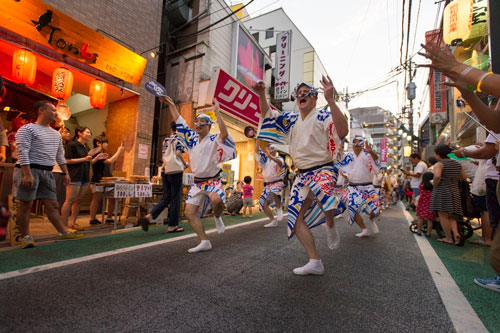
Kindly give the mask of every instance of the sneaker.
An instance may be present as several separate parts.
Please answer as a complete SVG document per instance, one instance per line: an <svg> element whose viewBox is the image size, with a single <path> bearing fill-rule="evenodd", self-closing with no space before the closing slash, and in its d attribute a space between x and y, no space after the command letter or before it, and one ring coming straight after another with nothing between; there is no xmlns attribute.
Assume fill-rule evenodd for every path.
<svg viewBox="0 0 500 333"><path fill-rule="evenodd" d="M500 292L500 276L498 275L497 275L490 279L477 279L479 278L474 279L474 281L477 285L487 289L492 290L498 292Z"/></svg>
<svg viewBox="0 0 500 333"><path fill-rule="evenodd" d="M29 235L26 235L21 241L21 248L25 249L26 248L30 248L35 247L35 242L33 238Z"/></svg>
<svg viewBox="0 0 500 333"><path fill-rule="evenodd" d="M418 232L415 234L421 237L422 235L422 233L420 232ZM426 236L427 236L427 235L426 234Z"/></svg>
<svg viewBox="0 0 500 333"><path fill-rule="evenodd" d="M278 222L275 220L273 220L269 223L264 225L265 228L276 227L278 227Z"/></svg>
<svg viewBox="0 0 500 333"><path fill-rule="evenodd" d="M105 221L106 224L114 224L114 219L107 218Z"/></svg>
<svg viewBox="0 0 500 333"><path fill-rule="evenodd" d="M97 219L93 219L91 220L90 220L89 224L94 225L99 225L103 223Z"/></svg>
<svg viewBox="0 0 500 333"><path fill-rule="evenodd" d="M85 229L77 224L73 224L70 228L76 231L84 231Z"/></svg>
<svg viewBox="0 0 500 333"><path fill-rule="evenodd" d="M68 232L64 234L60 233L57 235L57 239L60 240L74 240L79 239L85 236L83 235L85 234L77 234L72 232Z"/></svg>

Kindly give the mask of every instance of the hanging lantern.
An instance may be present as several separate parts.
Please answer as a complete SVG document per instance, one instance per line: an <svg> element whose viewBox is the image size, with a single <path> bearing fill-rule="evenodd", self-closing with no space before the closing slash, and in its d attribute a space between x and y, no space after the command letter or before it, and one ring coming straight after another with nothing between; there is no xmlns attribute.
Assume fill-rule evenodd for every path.
<svg viewBox="0 0 500 333"><path fill-rule="evenodd" d="M106 84L102 81L98 80L95 80L90 83L89 95L90 101L91 106L95 108L100 109L104 107L106 103L107 88Z"/></svg>
<svg viewBox="0 0 500 333"><path fill-rule="evenodd" d="M53 96L59 99L66 99L70 97L72 92L73 82L73 75L68 69L64 68L56 68L53 73L52 80L51 92Z"/></svg>
<svg viewBox="0 0 500 333"><path fill-rule="evenodd" d="M36 57L33 53L25 49L20 49L15 52L13 56L13 60L12 75L15 82L27 85L32 85L35 80L37 64Z"/></svg>
<svg viewBox="0 0 500 333"><path fill-rule="evenodd" d="M59 118L64 121L70 119L71 115L70 107L67 104L63 103L58 103L56 107L56 111Z"/></svg>

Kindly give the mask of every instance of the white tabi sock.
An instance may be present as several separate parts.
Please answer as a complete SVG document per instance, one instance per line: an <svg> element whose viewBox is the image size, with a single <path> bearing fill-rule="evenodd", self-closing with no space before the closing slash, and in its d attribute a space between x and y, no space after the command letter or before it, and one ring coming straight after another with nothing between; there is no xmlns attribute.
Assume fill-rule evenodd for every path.
<svg viewBox="0 0 500 333"><path fill-rule="evenodd" d="M212 249L211 242L208 240L202 240L199 245L195 247L188 250L189 253L194 253L198 252L209 251Z"/></svg>
<svg viewBox="0 0 500 333"><path fill-rule="evenodd" d="M304 266L293 269L293 273L297 275L322 275L324 272L324 267L321 260L319 259L310 259L308 263Z"/></svg>
<svg viewBox="0 0 500 333"><path fill-rule="evenodd" d="M380 220L380 216L381 215L377 216L372 219L370 219L371 226L372 232L376 234L380 232L380 231L376 223L377 222Z"/></svg>
<svg viewBox="0 0 500 333"><path fill-rule="evenodd" d="M272 220L271 222L263 226L267 228L273 227L277 227L278 226L278 222L276 220Z"/></svg>
<svg viewBox="0 0 500 333"><path fill-rule="evenodd" d="M355 236L362 238L363 237L368 237L370 234L368 230L366 229L362 229L362 231L361 232L356 234Z"/></svg>
<svg viewBox="0 0 500 333"><path fill-rule="evenodd" d="M216 226L217 232L220 234L224 233L225 229L225 226L221 217L215 217L214 215L214 218Z"/></svg>
<svg viewBox="0 0 500 333"><path fill-rule="evenodd" d="M327 234L327 243L328 247L332 250L334 250L338 248L340 243L340 237L334 223L331 229L325 222L325 227Z"/></svg>
<svg viewBox="0 0 500 333"><path fill-rule="evenodd" d="M283 213L281 208L280 208L278 209L277 210L277 220L281 222L283 218Z"/></svg>

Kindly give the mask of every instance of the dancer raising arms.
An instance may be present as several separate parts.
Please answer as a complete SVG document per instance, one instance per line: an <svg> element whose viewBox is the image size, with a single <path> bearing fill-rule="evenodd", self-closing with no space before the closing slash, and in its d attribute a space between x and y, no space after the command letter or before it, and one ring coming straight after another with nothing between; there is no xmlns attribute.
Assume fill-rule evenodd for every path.
<svg viewBox="0 0 500 333"><path fill-rule="evenodd" d="M286 173L284 160L280 156L276 156L276 147L270 143L264 151L260 147L260 140L256 139L255 150L256 159L262 168L262 174L264 178L264 188L259 201L259 209L265 213L271 221L263 227L278 227L278 221L283 220L283 215L281 205L281 192L284 186L283 179ZM274 200L277 211L277 219L275 219L270 206Z"/></svg>
<svg viewBox="0 0 500 333"><path fill-rule="evenodd" d="M191 253L211 250L212 246L206 234L200 219L211 203L213 209L215 222L218 233L222 233L226 230L221 217L224 209L225 193L220 177L221 169L218 164L235 158L235 142L230 136L220 113L218 101L214 100L214 110L221 134L212 135L209 133L213 123L208 115L201 114L196 117L194 123L194 130L188 127L187 123L178 112L174 102L170 97L165 96L159 100L168 104L169 110L176 123L178 137L183 145L187 148L192 173L195 177L194 183L190 188L186 200L185 213L191 227L196 233L201 241L199 245L187 251Z"/></svg>
<svg viewBox="0 0 500 333"><path fill-rule="evenodd" d="M262 125L258 138L274 143L284 144L288 139L290 153L293 163L300 169L291 190L288 214L288 237L291 238L295 233L309 256L309 261L306 265L293 269L294 273L299 275L316 274L323 274L324 268L316 248L315 241L310 229L326 222L326 228L329 248L334 249L339 246L340 239L334 223L334 210L339 202L334 192L338 171L334 164L337 159L340 145L340 139L346 136L348 132L348 124L346 118L335 103L334 94L335 89L330 78L323 77L321 82L330 111L316 109L318 90L307 83L299 83L295 89L296 101L299 110L299 114L292 112L281 112L270 109L265 93L265 83L259 82L253 87L259 96L262 121Z"/></svg>

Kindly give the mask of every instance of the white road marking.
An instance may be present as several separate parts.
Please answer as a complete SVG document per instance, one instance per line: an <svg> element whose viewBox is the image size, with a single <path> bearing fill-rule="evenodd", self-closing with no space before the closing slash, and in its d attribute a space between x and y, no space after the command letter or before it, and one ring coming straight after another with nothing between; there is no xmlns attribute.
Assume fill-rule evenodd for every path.
<svg viewBox="0 0 500 333"><path fill-rule="evenodd" d="M198 236L194 233L186 235L157 241L114 250L95 254L78 258L71 259L38 266L18 270L0 274L0 281L3 280L17 277L34 273L84 262L101 258L138 250L155 246L196 237ZM267 217L226 227L226 230L261 222L269 220ZM206 232L208 234L216 233L216 229L213 229ZM284 214L285 217L287 214Z"/></svg>
<svg viewBox="0 0 500 333"><path fill-rule="evenodd" d="M489 332L486 328L451 276L443 263L427 239L423 237L420 237L415 234L414 236L429 270L434 282L451 320L455 328L456 332ZM400 201L399 205L403 212L409 225L413 220L413 218Z"/></svg>

